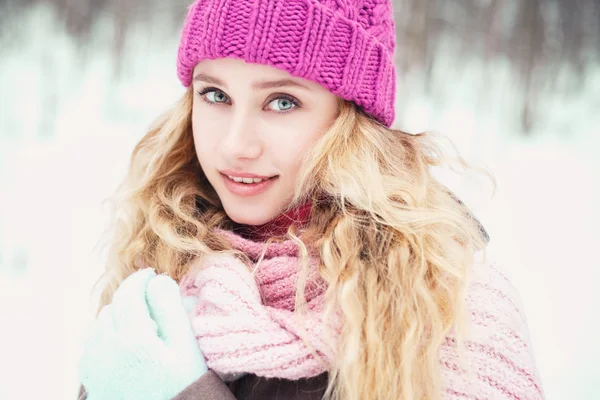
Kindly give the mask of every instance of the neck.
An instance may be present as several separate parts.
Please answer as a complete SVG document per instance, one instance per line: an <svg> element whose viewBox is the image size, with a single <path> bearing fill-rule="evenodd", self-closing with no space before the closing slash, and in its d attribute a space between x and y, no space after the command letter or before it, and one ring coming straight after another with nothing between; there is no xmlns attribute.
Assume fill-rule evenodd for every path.
<svg viewBox="0 0 600 400"><path fill-rule="evenodd" d="M283 213L271 221L261 225L236 225L235 231L247 238L256 241L265 241L270 238L284 236L291 225L302 226L310 219L311 203L306 203Z"/></svg>

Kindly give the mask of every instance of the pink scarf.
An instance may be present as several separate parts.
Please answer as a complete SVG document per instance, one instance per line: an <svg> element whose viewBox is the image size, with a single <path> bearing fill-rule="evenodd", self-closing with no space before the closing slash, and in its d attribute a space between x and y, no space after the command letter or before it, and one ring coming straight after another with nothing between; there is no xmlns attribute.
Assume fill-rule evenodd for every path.
<svg viewBox="0 0 600 400"><path fill-rule="evenodd" d="M198 262L198 269L180 281L183 294L197 300L197 304L189 316L200 348L207 360L207 365L226 381L233 380L247 372L260 376L284 378L294 380L318 375L328 370L335 357L335 350L324 340L323 319L320 312L323 306L323 282L319 279L314 258L311 265L312 276L306 288L308 307L305 324L300 325L293 315L295 282L298 276L298 248L292 241L268 244L263 261L257 265L253 276L249 268L233 257L225 256L208 257ZM461 365L454 344L454 338L451 333L440 350L440 358L444 391L443 399L486 398L511 398L517 400L539 400L544 398L533 354L526 322L519 296L509 281L493 263L485 262L478 253L466 300L469 309L470 331L466 338L466 350L467 362L475 373L468 375ZM222 232L234 246L255 261L261 254L266 244L243 238L231 232ZM325 321L332 326L335 336L339 334L341 318L337 314L334 320ZM303 327L309 346L299 337ZM315 349L323 363L316 359L310 349ZM255 238L268 231L259 230Z"/></svg>
<svg viewBox="0 0 600 400"><path fill-rule="evenodd" d="M245 373L251 373L259 376L283 378L294 380L316 376L328 370L335 357L335 350L325 339L327 332L322 312L324 304L324 283L318 274L316 258L311 259L305 294L307 303L307 310L300 323L294 314L295 291L300 265L297 245L291 241L267 244L246 239L228 231L221 231L235 249L242 251L253 260L258 260L266 246L266 251L262 260L253 266L254 273L238 259L230 256L210 256L198 261L189 274L182 279L180 284L183 296L194 296L198 301L189 316L200 347L209 367L225 380L233 380ZM340 327L339 320L327 322L337 338ZM312 349L316 350L320 360L314 356Z"/></svg>

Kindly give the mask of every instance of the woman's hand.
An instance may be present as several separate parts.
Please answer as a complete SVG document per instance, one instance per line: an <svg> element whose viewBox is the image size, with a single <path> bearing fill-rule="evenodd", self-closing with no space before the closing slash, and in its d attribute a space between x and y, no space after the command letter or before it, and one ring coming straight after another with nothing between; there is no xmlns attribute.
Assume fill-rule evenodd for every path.
<svg viewBox="0 0 600 400"><path fill-rule="evenodd" d="M170 277L163 275L156 276L154 270L147 268L134 273L124 281L114 295L112 303L102 309L93 327L92 332L84 347L83 355L79 363L79 373L81 382L88 392L87 400L170 400L207 371L206 363L195 340L182 300L179 287Z"/></svg>

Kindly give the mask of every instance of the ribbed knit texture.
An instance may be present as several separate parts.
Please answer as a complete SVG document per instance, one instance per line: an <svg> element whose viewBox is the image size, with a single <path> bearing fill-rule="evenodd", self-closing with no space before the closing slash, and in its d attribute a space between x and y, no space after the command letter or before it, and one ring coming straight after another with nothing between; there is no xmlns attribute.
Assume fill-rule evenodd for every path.
<svg viewBox="0 0 600 400"><path fill-rule="evenodd" d="M335 356L335 349L324 340L326 332L323 316L324 283L318 274L316 259L311 259L305 294L307 303L306 313L301 324L294 314L295 290L300 268L297 245L290 241L269 244L264 257L255 268L254 273L239 260L231 256L219 256L205 257L180 283L183 296L196 296L199 301L191 316L192 327L196 334L200 348L206 359L208 367L228 381L244 373L253 373L260 376L285 378L294 380L319 375L327 370ZM233 246L255 260L259 258L265 248L265 244L245 239L230 232L222 232L231 242ZM335 318L328 321L334 344L340 327ZM317 352L321 360L317 359L302 339L302 333L307 341Z"/></svg>
<svg viewBox="0 0 600 400"><path fill-rule="evenodd" d="M209 367L227 381L246 373L252 373L259 376L292 379L315 376L328 369L315 359L298 334L300 327L293 315L295 281L298 269L298 248L292 241L267 245L264 259L253 276L249 269L238 260L227 256L208 257L202 263L201 270L193 272L181 281L182 293L187 296L198 296L199 303L190 317L201 350L205 356ZM495 399L538 400L544 397L529 338L526 319L517 293L509 281L494 264L481 262L479 254L467 295L467 300L470 329L466 338L466 360L471 369L470 376L460 365L453 334L449 335L440 352L444 400L473 399ZM335 350L326 344L322 337L322 320L318 311L323 307L323 282L314 277L306 292L310 310L307 315L308 341L329 364L335 357ZM258 259L266 244L245 239L230 232L222 232L231 242L234 248L242 251L252 259ZM329 321L335 332L339 332L340 319Z"/></svg>
<svg viewBox="0 0 600 400"><path fill-rule="evenodd" d="M518 292L494 262L482 262L481 253L478 253L471 283L466 297L469 314L470 330L466 338L466 359L472 370L470 375L460 366L455 344L454 335L450 334L441 348L440 357L444 389L443 400L484 399L543 400L544 395L531 344L527 322Z"/></svg>
<svg viewBox="0 0 600 400"><path fill-rule="evenodd" d="M315 81L340 97L354 102L383 124L389 127L394 119L394 110L396 75L393 61L395 48L395 31L391 0L198 0L190 6L181 35L177 66L179 79L187 87L191 85L194 66L202 60L228 57L271 66L284 70L295 76Z"/></svg>

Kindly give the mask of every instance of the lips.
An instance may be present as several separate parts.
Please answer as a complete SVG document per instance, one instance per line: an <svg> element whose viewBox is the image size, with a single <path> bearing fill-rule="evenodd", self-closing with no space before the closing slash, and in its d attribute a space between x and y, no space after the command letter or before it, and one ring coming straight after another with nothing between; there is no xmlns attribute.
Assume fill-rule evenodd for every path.
<svg viewBox="0 0 600 400"><path fill-rule="evenodd" d="M231 175L227 175L228 178L234 182L248 184L259 183L273 178L274 177L266 178L259 178L243 177L239 177Z"/></svg>
<svg viewBox="0 0 600 400"><path fill-rule="evenodd" d="M221 174L226 188L234 195L247 197L250 196L255 196L261 194L269 189L277 181L278 176L267 177L248 174L227 174L222 172ZM248 175L246 176L239 176L241 175Z"/></svg>
<svg viewBox="0 0 600 400"><path fill-rule="evenodd" d="M245 172L237 170L219 170L220 173L224 175L229 176L244 178L255 178L266 179L276 176L274 175L261 175L253 173Z"/></svg>

